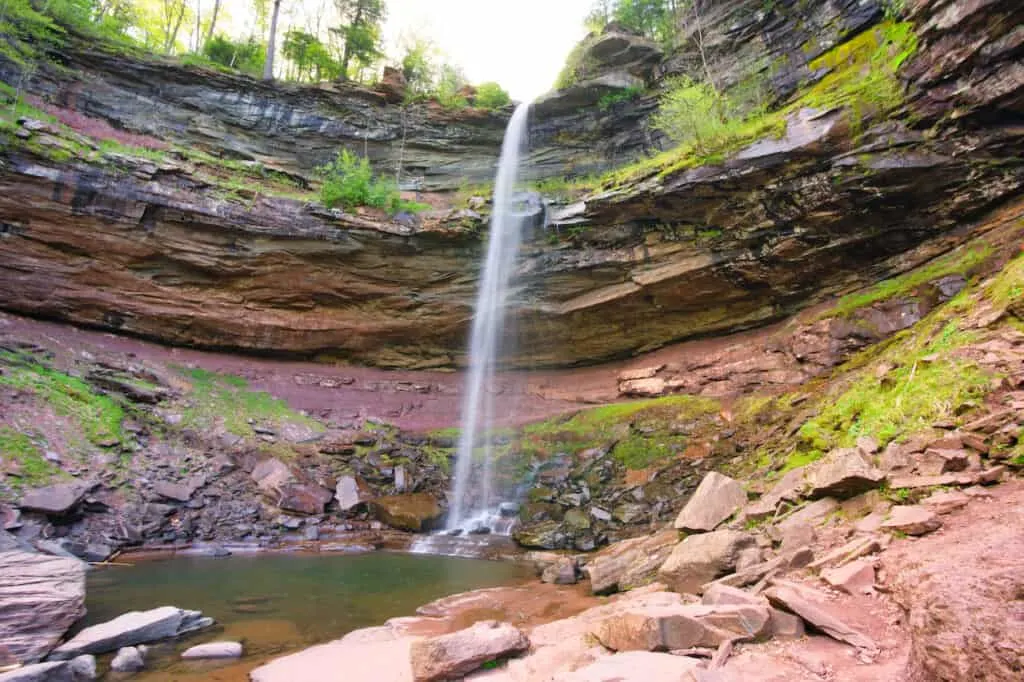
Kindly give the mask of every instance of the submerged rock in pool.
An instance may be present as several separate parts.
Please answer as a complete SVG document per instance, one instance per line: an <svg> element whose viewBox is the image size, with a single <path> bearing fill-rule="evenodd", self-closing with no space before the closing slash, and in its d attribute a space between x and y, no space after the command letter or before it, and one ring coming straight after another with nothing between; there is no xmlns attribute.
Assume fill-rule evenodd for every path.
<svg viewBox="0 0 1024 682"><path fill-rule="evenodd" d="M238 658L242 656L243 652L243 647L241 643L228 641L219 641L193 646L181 654L182 659L223 659Z"/></svg>
<svg viewBox="0 0 1024 682"><path fill-rule="evenodd" d="M50 656L54 659L69 659L81 654L100 654L139 644L172 638L211 626L214 622L212 618L204 617L200 611L190 611L170 606L166 606L147 611L127 613L107 622L86 628L69 641L57 648Z"/></svg>

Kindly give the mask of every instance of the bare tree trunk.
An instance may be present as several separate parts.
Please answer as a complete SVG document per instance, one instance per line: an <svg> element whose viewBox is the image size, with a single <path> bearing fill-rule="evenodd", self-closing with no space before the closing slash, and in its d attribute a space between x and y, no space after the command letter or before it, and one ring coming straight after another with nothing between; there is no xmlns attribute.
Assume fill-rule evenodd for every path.
<svg viewBox="0 0 1024 682"><path fill-rule="evenodd" d="M281 0L274 0L270 26L270 32L268 40L266 57L263 76L263 80L274 80L273 71L276 41L277 26Z"/></svg>
<svg viewBox="0 0 1024 682"><path fill-rule="evenodd" d="M203 42L204 44L209 41L213 37L216 24L218 17L221 0L215 0L210 22Z"/></svg>
<svg viewBox="0 0 1024 682"><path fill-rule="evenodd" d="M699 51L705 76L709 84L716 94L721 93L710 70L706 55L700 12L700 0L693 0L693 14L695 22L698 52Z"/></svg>
<svg viewBox="0 0 1024 682"><path fill-rule="evenodd" d="M186 7L185 0L180 0L177 6L178 11L177 18L173 20L174 5L170 6L167 11L168 29L164 48L166 54L170 54L176 41L179 32L184 18ZM170 27L173 22L173 28Z"/></svg>
<svg viewBox="0 0 1024 682"><path fill-rule="evenodd" d="M201 33L201 0L196 0L195 36L194 41L194 50L197 55L200 51L202 34Z"/></svg>

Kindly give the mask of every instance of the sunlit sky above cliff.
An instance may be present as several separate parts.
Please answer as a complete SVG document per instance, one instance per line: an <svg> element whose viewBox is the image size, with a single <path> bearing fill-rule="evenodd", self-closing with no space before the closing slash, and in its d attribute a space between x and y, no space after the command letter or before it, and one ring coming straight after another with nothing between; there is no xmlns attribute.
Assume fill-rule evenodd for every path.
<svg viewBox="0 0 1024 682"><path fill-rule="evenodd" d="M390 52L398 53L396 46L402 34L411 31L430 37L453 61L464 69L471 82L498 81L516 100L540 95L551 87L569 51L584 35L583 20L594 0L388 0L389 18L385 31Z"/></svg>
<svg viewBox="0 0 1024 682"><path fill-rule="evenodd" d="M469 80L474 83L497 81L516 99L521 100L541 94L550 89L570 50L585 34L583 19L594 4L594 0L387 0L388 17L384 30L385 47L391 63L399 57L403 38L412 34L432 40L449 61L463 68ZM282 5L280 36L291 26L302 26L314 32L318 16L322 27L330 24L333 4L330 0L297 0ZM232 12L228 4L224 22L240 35L251 33L253 18L249 12Z"/></svg>

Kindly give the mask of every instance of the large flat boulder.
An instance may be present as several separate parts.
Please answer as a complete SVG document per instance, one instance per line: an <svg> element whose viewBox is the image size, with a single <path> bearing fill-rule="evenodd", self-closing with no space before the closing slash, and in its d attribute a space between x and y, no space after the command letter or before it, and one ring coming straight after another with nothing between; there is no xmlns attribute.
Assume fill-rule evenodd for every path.
<svg viewBox="0 0 1024 682"><path fill-rule="evenodd" d="M658 571L679 541L679 534L671 529L666 529L647 537L633 538L615 543L602 550L589 559L583 570L590 578L592 593L597 594L606 594L621 590L628 590L648 584L656 580Z"/></svg>
<svg viewBox="0 0 1024 682"><path fill-rule="evenodd" d="M80 503L89 490L93 487L90 483L75 481L66 483L61 483L30 490L24 494L19 506L23 511L33 511L53 515L64 515Z"/></svg>
<svg viewBox="0 0 1024 682"><path fill-rule="evenodd" d="M797 615L812 626L833 638L858 648L873 651L879 650L876 643L870 638L845 622L838 608L823 595L807 587L795 584L778 583L766 590L765 595L773 605Z"/></svg>
<svg viewBox="0 0 1024 682"><path fill-rule="evenodd" d="M249 677L251 682L369 682L413 682L410 660L410 647L415 638L398 636L389 627L353 631L340 640L316 646L272 661L252 671Z"/></svg>
<svg viewBox="0 0 1024 682"><path fill-rule="evenodd" d="M841 448L832 451L823 459L812 467L808 475L811 498L834 497L840 499L848 498L878 487L887 479L885 473L876 468L868 456L860 448Z"/></svg>
<svg viewBox="0 0 1024 682"><path fill-rule="evenodd" d="M51 658L59 660L68 659L83 654L101 654L136 645L173 638L213 625L213 619L204 616L198 611L190 611L171 606L165 606L146 611L126 613L112 620L83 629L76 636L53 651Z"/></svg>
<svg viewBox="0 0 1024 682"><path fill-rule="evenodd" d="M730 530L721 530L704 534L689 536L676 546L658 572L658 578L676 592L699 594L703 585L735 569L738 556L743 549L755 546L755 538L748 533Z"/></svg>
<svg viewBox="0 0 1024 682"><path fill-rule="evenodd" d="M593 663L573 672L559 674L552 678L552 682L679 682L687 680L690 673L698 669L699 664L696 659L668 654L637 651L631 651L600 658Z"/></svg>
<svg viewBox="0 0 1024 682"><path fill-rule="evenodd" d="M705 532L713 530L720 524L731 516L747 502L747 496L741 484L733 479L716 472L708 472L678 516L673 527L689 533Z"/></svg>
<svg viewBox="0 0 1024 682"><path fill-rule="evenodd" d="M363 479L357 476L350 475L346 475L339 478L336 485L335 496L340 511L347 512L352 510L359 505L368 502L373 496L372 491Z"/></svg>
<svg viewBox="0 0 1024 682"><path fill-rule="evenodd" d="M425 493L416 493L412 494L379 497L370 502L370 508L375 518L394 528L415 532L421 532L436 527L443 515L443 511L438 502L432 495Z"/></svg>
<svg viewBox="0 0 1024 682"><path fill-rule="evenodd" d="M18 549L0 550L0 664L38 662L57 644L71 626L85 614L85 564L77 559L39 554Z"/></svg>
<svg viewBox="0 0 1024 682"><path fill-rule="evenodd" d="M629 609L599 622L591 634L604 646L615 651L665 651L704 647L716 647L726 641L749 641L766 636L770 622L770 612L767 604L740 604L718 605L691 604L687 605L651 607Z"/></svg>
<svg viewBox="0 0 1024 682"><path fill-rule="evenodd" d="M413 641L410 653L413 678L416 682L438 682L442 680L459 679L481 667L485 663L526 651L530 645L530 641L522 631L512 625L495 621L482 621L462 630L449 634Z"/></svg>

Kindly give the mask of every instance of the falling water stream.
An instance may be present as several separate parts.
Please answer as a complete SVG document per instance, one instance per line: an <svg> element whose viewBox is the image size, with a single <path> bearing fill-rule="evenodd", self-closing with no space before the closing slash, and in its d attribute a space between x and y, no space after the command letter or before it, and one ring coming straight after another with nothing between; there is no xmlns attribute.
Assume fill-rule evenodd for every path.
<svg viewBox="0 0 1024 682"><path fill-rule="evenodd" d="M495 183L489 240L472 327L469 352L469 368L462 405L461 424L447 526L448 533L486 528L496 533L508 533L510 521L501 518L493 485L492 443L488 435L495 418L494 381L498 357L502 347L506 307L511 277L520 243L523 226L532 212L521 208L522 199L515 190L519 172L520 159L526 143L530 103L517 105L505 132ZM474 467L474 459L481 462L481 471ZM474 455L479 443L482 454ZM432 551L428 545L420 551Z"/></svg>

